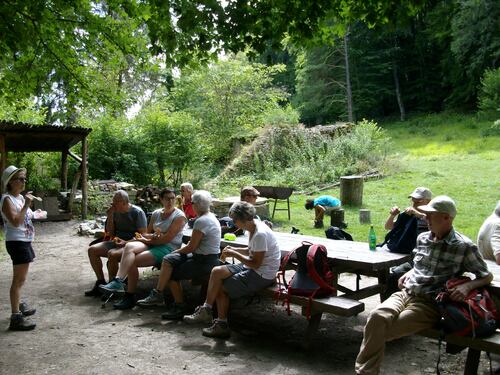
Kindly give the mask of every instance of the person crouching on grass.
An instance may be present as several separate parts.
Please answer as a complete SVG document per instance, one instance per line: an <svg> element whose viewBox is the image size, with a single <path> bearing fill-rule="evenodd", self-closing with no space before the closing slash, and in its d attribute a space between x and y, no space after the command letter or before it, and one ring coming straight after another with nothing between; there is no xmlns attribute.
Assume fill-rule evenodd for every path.
<svg viewBox="0 0 500 375"><path fill-rule="evenodd" d="M9 329L19 331L33 330L37 325L28 317L37 311L28 307L26 303L20 301L20 297L21 289L25 282L30 264L33 260L35 256L32 246L32 242L34 238L34 228L32 222L33 213L30 207L33 197L29 192L24 197L20 193L25 190L26 180L26 169L10 166L3 171L1 181L3 191L5 192L0 201L1 209L1 213L4 223L4 229L6 244L6 248L12 260L13 266L13 277L10 289L10 299L12 312Z"/></svg>
<svg viewBox="0 0 500 375"><path fill-rule="evenodd" d="M224 265L213 268L210 276L206 300L202 306L198 306L193 314L184 316L185 323L212 323L212 305L217 302L218 319L214 320L211 327L203 329L203 336L222 338L228 338L230 334L227 319L230 298L236 298L251 295L258 291L271 285L275 282L275 277L280 265L281 253L275 236L271 229L264 223L255 219L255 207L246 202L235 202L231 208L229 214L236 226L249 232L249 243L247 248L237 248L228 246L222 251L221 260L225 261L229 256L242 263Z"/></svg>

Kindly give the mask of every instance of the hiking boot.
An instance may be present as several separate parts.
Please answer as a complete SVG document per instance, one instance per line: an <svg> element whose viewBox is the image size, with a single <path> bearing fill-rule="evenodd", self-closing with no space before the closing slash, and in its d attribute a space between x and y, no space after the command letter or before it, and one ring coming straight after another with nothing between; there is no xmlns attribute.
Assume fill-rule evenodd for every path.
<svg viewBox="0 0 500 375"><path fill-rule="evenodd" d="M207 307L199 306L198 306L192 315L186 315L182 318L187 324L208 323L212 322L213 319L212 310Z"/></svg>
<svg viewBox="0 0 500 375"><path fill-rule="evenodd" d="M163 319L170 320L182 320L186 311L186 305L183 303L177 303L173 302L168 308L166 312L161 315L162 320Z"/></svg>
<svg viewBox="0 0 500 375"><path fill-rule="evenodd" d="M112 281L107 284L103 285L99 285L99 288L101 292L108 295L110 294L121 293L125 293L124 286L124 284L119 278L115 277Z"/></svg>
<svg viewBox="0 0 500 375"><path fill-rule="evenodd" d="M23 316L30 316L35 314L37 309L29 307L29 305L25 302L21 302L19 305L19 309Z"/></svg>
<svg viewBox="0 0 500 375"><path fill-rule="evenodd" d="M125 293L122 299L118 302L114 304L113 303L113 308L119 310L123 310L132 309L135 305L135 298L134 294L130 293Z"/></svg>
<svg viewBox="0 0 500 375"><path fill-rule="evenodd" d="M99 290L99 286L105 284L105 282L100 280L97 280L94 285L94 287L90 290L84 292L84 295L88 297L98 297L102 296L102 293L100 289Z"/></svg>
<svg viewBox="0 0 500 375"><path fill-rule="evenodd" d="M203 336L217 338L226 339L230 337L231 333L227 322L222 322L218 320L214 320L214 321L211 327L205 328L202 331Z"/></svg>
<svg viewBox="0 0 500 375"><path fill-rule="evenodd" d="M34 329L36 327L36 323L34 322L28 317L23 316L22 313L17 313L11 315L9 330L18 331L26 331Z"/></svg>
<svg viewBox="0 0 500 375"><path fill-rule="evenodd" d="M137 301L137 305L138 305L142 307L159 306L163 306L165 304L164 299L163 293L155 289L152 289L148 297L145 298Z"/></svg>
<svg viewBox="0 0 500 375"><path fill-rule="evenodd" d="M324 226L324 224L322 220L317 220L319 221L315 221L314 224L314 228L323 228Z"/></svg>

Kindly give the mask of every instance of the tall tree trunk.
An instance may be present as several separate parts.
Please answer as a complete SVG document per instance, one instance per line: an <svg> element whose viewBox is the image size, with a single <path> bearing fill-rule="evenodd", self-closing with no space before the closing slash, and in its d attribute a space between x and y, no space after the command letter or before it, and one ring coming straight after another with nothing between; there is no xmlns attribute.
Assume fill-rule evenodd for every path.
<svg viewBox="0 0 500 375"><path fill-rule="evenodd" d="M395 91L398 104L400 112L400 117L401 121L405 121L405 110L403 100L401 94L399 80L398 72L398 68L397 64L393 61L393 67L392 72L393 70L393 76L395 87Z"/></svg>
<svg viewBox="0 0 500 375"><path fill-rule="evenodd" d="M345 68L346 90L346 99L347 103L348 121L350 122L354 122L353 111L353 104L352 93L350 73L349 54L348 50L349 36L349 29L348 27L344 37L344 48Z"/></svg>

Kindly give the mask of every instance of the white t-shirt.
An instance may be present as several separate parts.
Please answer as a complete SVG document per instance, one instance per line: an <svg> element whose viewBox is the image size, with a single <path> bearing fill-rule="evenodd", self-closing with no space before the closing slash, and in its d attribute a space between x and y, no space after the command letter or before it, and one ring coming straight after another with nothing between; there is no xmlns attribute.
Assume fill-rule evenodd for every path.
<svg viewBox="0 0 500 375"><path fill-rule="evenodd" d="M281 254L276 237L271 229L264 223L255 219L254 221L256 225L256 230L249 240L249 243L248 247L250 256L257 252L265 252L264 258L260 267L253 270L256 272L262 277L269 280L275 279L277 270L279 270L281 258Z"/></svg>
<svg viewBox="0 0 500 375"><path fill-rule="evenodd" d="M34 227L31 220L32 220L33 214L32 210L28 208L24 219L22 223L18 226L14 226L10 223L6 217L3 212L3 208L5 200L9 199L14 206L17 213L21 211L25 203L24 197L21 195L16 196L6 193L2 196L0 203L0 208L2 216L4 222L5 240L8 241L15 241L32 242L34 238Z"/></svg>
<svg viewBox="0 0 500 375"><path fill-rule="evenodd" d="M203 236L198 247L194 252L194 253L203 255L218 254L220 253L221 231L220 223L214 214L209 212L199 217L198 217L194 223L193 230L197 230L203 233Z"/></svg>
<svg viewBox="0 0 500 375"><path fill-rule="evenodd" d="M485 220L485 221L480 228L477 241L479 250L482 255L485 259L496 260L496 255L500 253L500 217L494 213Z"/></svg>
<svg viewBox="0 0 500 375"><path fill-rule="evenodd" d="M166 233L172 224L177 218L182 217L185 223L187 220L185 215L183 211L177 208L165 219L162 219L163 208L155 210L152 215L151 220L153 224L153 231L159 229L162 234ZM164 244L170 246L172 250L176 250L180 248L182 244L183 233L182 228L177 234L169 243Z"/></svg>

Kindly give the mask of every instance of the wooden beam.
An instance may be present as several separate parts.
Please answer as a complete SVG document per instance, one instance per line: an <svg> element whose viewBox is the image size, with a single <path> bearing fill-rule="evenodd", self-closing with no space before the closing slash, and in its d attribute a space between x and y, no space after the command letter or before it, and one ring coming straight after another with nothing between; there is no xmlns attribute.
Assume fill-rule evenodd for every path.
<svg viewBox="0 0 500 375"><path fill-rule="evenodd" d="M75 174L72 184L72 186L70 194L68 200L68 211L72 213L72 209L73 203L76 193L78 182L80 178L81 174L81 165L80 167Z"/></svg>
<svg viewBox="0 0 500 375"><path fill-rule="evenodd" d="M4 171L6 167L7 163L7 152L5 142L5 136L4 134L0 134L0 151L1 155L0 166L0 173Z"/></svg>
<svg viewBox="0 0 500 375"><path fill-rule="evenodd" d="M81 165L82 169L82 197L82 219L86 219L87 215L88 192L87 189L87 140L85 136L82 141L82 161Z"/></svg>
<svg viewBox="0 0 500 375"><path fill-rule="evenodd" d="M68 186L67 182L68 172L68 150L64 150L62 151L61 160L61 188L62 190L67 191L67 186Z"/></svg>
<svg viewBox="0 0 500 375"><path fill-rule="evenodd" d="M81 159L78 155L74 154L71 150L69 150L67 151L69 156L70 156L77 161L77 162L82 163L82 157ZM83 146L83 142L82 140L82 144ZM85 139L84 140L85 142Z"/></svg>

